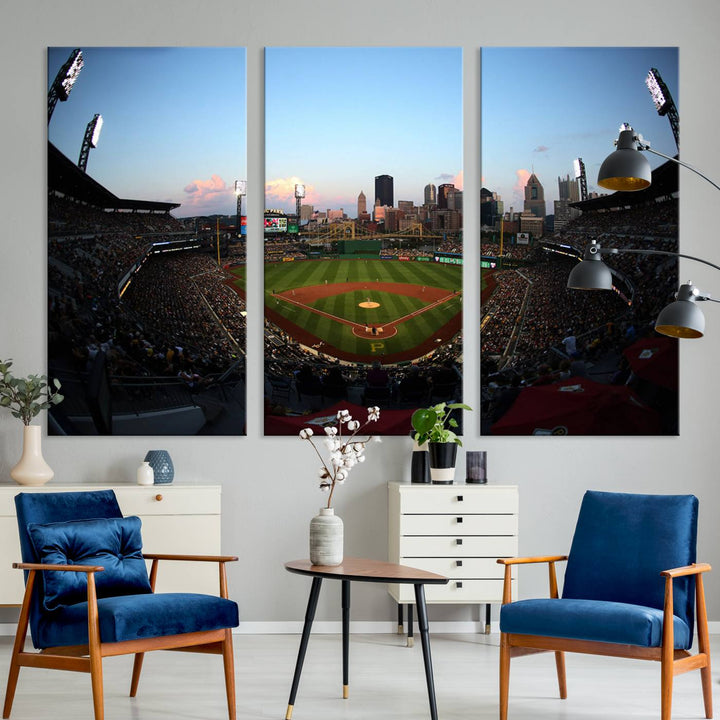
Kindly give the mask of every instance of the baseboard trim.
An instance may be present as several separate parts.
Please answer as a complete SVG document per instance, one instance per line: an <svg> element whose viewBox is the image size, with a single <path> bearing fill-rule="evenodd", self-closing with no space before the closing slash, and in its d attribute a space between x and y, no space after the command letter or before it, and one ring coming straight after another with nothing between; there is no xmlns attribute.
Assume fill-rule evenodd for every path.
<svg viewBox="0 0 720 720"><path fill-rule="evenodd" d="M233 630L234 634L301 634L303 625L302 621L261 621L257 622L241 622L239 627ZM430 631L435 634L475 634L484 632L484 623L469 621L448 621L444 622L430 622ZM390 621L352 621L350 627L351 633L368 634L395 634L397 630L397 623ZM313 625L313 632L320 634L340 634L342 630L341 621L315 621ZM16 623L0 623L0 636L13 636L16 631ZM709 632L714 635L720 634L720 621L708 622ZM493 622L491 626L491 633L499 633L499 627L497 622Z"/></svg>
<svg viewBox="0 0 720 720"><path fill-rule="evenodd" d="M301 634L303 626L303 621L287 621L283 622L241 622L238 628L233 631L237 634ZM430 622L431 632L447 634L452 633L477 633L484 632L484 623L469 621L455 621L441 622ZM396 621L350 621L350 633L369 634L396 634L398 625ZM313 633L324 634L340 634L342 630L341 621L314 621L312 628ZM499 632L499 628L496 623L492 623L492 632ZM416 623L414 632L418 632Z"/></svg>

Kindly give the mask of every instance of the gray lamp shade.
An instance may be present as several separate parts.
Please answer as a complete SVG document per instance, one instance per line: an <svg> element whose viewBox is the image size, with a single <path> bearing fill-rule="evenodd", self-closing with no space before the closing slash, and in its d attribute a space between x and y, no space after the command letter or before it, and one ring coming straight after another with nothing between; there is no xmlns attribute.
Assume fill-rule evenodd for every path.
<svg viewBox="0 0 720 720"><path fill-rule="evenodd" d="M637 142L634 138L634 131L631 129L620 132L617 144L617 149L608 156L602 164L598 176L597 184L604 188L615 191L636 191L644 189L651 185L651 170L649 161L637 148Z"/></svg>
<svg viewBox="0 0 720 720"><path fill-rule="evenodd" d="M705 321L703 313L697 306L694 300L684 299L678 299L665 307L658 316L655 325L655 331L667 336L686 339L700 338L704 335Z"/></svg>
<svg viewBox="0 0 720 720"><path fill-rule="evenodd" d="M613 286L612 279L612 272L600 258L598 254L591 259L585 259L576 264L568 276L567 287L571 289L594 290L611 290Z"/></svg>

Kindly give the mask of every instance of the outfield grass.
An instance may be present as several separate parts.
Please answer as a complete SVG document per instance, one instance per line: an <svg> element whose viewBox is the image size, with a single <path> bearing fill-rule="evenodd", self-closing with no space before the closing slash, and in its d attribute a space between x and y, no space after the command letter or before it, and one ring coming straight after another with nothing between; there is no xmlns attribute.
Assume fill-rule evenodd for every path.
<svg viewBox="0 0 720 720"><path fill-rule="evenodd" d="M339 260L335 261L310 261L265 264L265 303L296 325L333 346L357 355L388 355L414 348L433 336L461 310L462 301L459 295L399 325L397 335L391 338L376 337L360 338L353 335L351 327L282 301L272 298L270 294L307 286L352 282L377 282L400 283L443 288L451 292L462 288L462 267L430 263L372 260ZM374 310L363 309L357 306L369 296L367 291L349 292L315 301L312 306L329 313L359 323L384 323L407 315L427 304L420 299L370 290L371 300L380 302L381 307Z"/></svg>
<svg viewBox="0 0 720 720"><path fill-rule="evenodd" d="M323 260L311 261L272 263L265 264L265 293L280 292L294 288L324 284L326 279L328 284L365 281L376 282L407 283L417 285L425 285L453 290L461 289L462 283L462 267L429 262L386 260Z"/></svg>

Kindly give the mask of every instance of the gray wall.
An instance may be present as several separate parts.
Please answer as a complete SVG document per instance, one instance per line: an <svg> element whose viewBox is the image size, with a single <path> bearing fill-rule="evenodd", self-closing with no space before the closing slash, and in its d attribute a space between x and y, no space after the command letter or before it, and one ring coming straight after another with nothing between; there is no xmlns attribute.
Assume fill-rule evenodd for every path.
<svg viewBox="0 0 720 720"><path fill-rule="evenodd" d="M249 156L248 160L249 278L258 278L262 272L263 150L263 45L461 45L464 49L465 197L480 197L480 46L485 45L680 45L683 159L720 178L720 145L717 134L720 4L715 0L570 3L565 0L499 2L456 0L446 3L412 0L318 1L262 0L113 0L33 0L23 3L3 0L0 40L3 74L0 126L0 357L13 357L19 373L44 369L46 343L45 48L50 45L245 45L248 49ZM179 482L204 481L224 484L223 550L242 556L231 572L231 585L246 621L297 621L303 617L307 583L283 571L282 561L305 556L309 520L321 504L311 449L294 438L262 438L262 325L261 285L250 283L248 307L249 434L247 438L130 439L46 438L43 452L56 473L56 482L132 482L136 465L150 446L162 445L172 453ZM717 468L720 308L707 303L708 337L684 343L681 352L681 437L664 439L540 438L480 438L476 417L467 424L466 449L487 449L491 482L521 486L520 554L566 552L580 499L585 488L657 492L695 492L701 500L700 558L720 566L717 513L720 497ZM399 437L370 448L368 460L338 493L336 509L346 522L347 554L386 558L386 481L407 475L409 445ZM683 251L720 262L715 221L718 192L688 171L681 171L681 239ZM466 401L478 404L479 329L476 308L479 304L478 257L479 205L466 201L465 328ZM378 588L358 588L354 595L354 620L388 621L395 613L388 597ZM8 471L20 456L20 425L5 412L0 419L0 477L9 481ZM680 275L720 294L720 275L707 267L683 261ZM708 580L710 619L720 622L720 572ZM431 619L464 620L474 617L468 608L431 608ZM523 575L522 594L546 591L545 573ZM338 619L339 604L332 592L322 599L317 619ZM371 93L375 78L358 78L346 91ZM508 89L521 97L524 78L512 78Z"/></svg>

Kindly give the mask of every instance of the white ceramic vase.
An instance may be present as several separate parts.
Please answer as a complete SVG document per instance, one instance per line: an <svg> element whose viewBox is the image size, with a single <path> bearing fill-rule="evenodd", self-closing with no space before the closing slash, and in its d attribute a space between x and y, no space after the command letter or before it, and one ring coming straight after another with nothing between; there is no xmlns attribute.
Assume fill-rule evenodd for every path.
<svg viewBox="0 0 720 720"><path fill-rule="evenodd" d="M45 484L53 478L54 473L42 456L41 446L42 428L38 425L25 425L23 436L23 452L19 462L10 470L10 475L18 484L28 486L40 486Z"/></svg>
<svg viewBox="0 0 720 720"><path fill-rule="evenodd" d="M137 484L145 486L154 484L154 471L149 462L147 461L143 461L136 471L136 478Z"/></svg>
<svg viewBox="0 0 720 720"><path fill-rule="evenodd" d="M343 560L343 521L334 514L334 509L322 507L316 517L311 520L309 540L310 560L313 565L334 566L340 565Z"/></svg>

